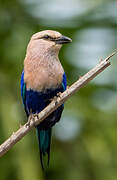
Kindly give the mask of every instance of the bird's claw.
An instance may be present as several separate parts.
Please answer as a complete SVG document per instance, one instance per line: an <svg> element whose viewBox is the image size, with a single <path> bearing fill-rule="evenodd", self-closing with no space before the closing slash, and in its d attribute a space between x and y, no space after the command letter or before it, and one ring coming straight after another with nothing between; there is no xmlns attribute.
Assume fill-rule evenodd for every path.
<svg viewBox="0 0 117 180"><path fill-rule="evenodd" d="M26 122L26 127L30 127L30 116L27 123Z"/></svg>
<svg viewBox="0 0 117 180"><path fill-rule="evenodd" d="M55 101L55 105L58 103L61 97L61 92L57 93L57 95L52 99Z"/></svg>
<svg viewBox="0 0 117 180"><path fill-rule="evenodd" d="M33 115L33 119L31 120L35 121L35 118L39 119L38 113L37 113ZM36 125L35 126L36 128Z"/></svg>
<svg viewBox="0 0 117 180"><path fill-rule="evenodd" d="M27 124L26 122L26 127L29 127L30 126L30 122L33 121L34 123L35 119L35 118L39 119L38 114L39 113L33 114L31 113L29 117ZM35 127L36 127L36 126L35 125Z"/></svg>
<svg viewBox="0 0 117 180"><path fill-rule="evenodd" d="M33 120L36 120L34 118L40 119L39 118L38 113L37 113L33 115Z"/></svg>
<svg viewBox="0 0 117 180"><path fill-rule="evenodd" d="M30 122L33 121L34 121L34 115L31 113L28 119L28 122L26 123L26 127L30 127Z"/></svg>
<svg viewBox="0 0 117 180"><path fill-rule="evenodd" d="M61 96L61 92L59 92L58 94L57 92L57 97L60 97Z"/></svg>

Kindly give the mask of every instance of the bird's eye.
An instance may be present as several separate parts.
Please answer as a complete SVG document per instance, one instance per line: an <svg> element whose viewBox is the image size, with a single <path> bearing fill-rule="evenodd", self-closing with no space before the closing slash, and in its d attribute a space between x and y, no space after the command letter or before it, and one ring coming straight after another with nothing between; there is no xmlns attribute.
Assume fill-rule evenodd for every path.
<svg viewBox="0 0 117 180"><path fill-rule="evenodd" d="M42 38L46 39L50 39L51 37L48 35L46 35Z"/></svg>

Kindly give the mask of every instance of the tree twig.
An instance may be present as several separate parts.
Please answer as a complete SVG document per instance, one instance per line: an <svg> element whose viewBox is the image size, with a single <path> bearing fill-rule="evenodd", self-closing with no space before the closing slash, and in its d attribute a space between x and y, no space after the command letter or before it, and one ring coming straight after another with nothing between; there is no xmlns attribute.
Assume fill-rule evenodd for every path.
<svg viewBox="0 0 117 180"><path fill-rule="evenodd" d="M106 68L110 65L110 63L109 59L116 54L114 52L104 60L103 60L87 73L84 76L80 77L80 79L70 86L65 92L61 93L58 97L54 98L50 104L42 111L37 115L29 116L28 121L28 122L19 129L8 138L4 143L0 145L0 157L2 156L8 151L21 139L34 127L39 124L50 114L55 110L62 104L71 96L81 88L94 78Z"/></svg>

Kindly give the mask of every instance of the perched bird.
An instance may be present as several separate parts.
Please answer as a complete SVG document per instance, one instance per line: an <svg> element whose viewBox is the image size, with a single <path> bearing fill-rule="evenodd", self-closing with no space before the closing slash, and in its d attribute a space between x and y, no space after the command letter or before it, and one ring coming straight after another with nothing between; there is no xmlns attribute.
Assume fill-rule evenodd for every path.
<svg viewBox="0 0 117 180"><path fill-rule="evenodd" d="M58 57L59 51L63 44L71 42L71 39L67 37L62 35L58 32L50 30L46 30L37 33L32 36L27 48L26 56L24 62L24 69L22 73L21 80L21 94L24 106L25 111L27 115L27 118L31 113L33 114L38 113L44 109L51 101L53 97L57 95L60 92L62 92L66 90L66 84L67 86L66 77L64 70L60 62ZM56 122L60 120L64 105L61 105L59 108L52 113L42 122L37 126L37 132L38 136L40 153L40 158L42 167L43 169L43 156L48 155L48 163L49 165L50 153L51 136L52 130L52 126L54 126Z"/></svg>

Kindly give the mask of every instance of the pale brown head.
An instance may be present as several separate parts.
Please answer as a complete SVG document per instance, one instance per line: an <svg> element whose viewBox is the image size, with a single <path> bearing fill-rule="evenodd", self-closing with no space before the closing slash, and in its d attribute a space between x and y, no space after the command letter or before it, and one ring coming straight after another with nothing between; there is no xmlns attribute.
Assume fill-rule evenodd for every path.
<svg viewBox="0 0 117 180"><path fill-rule="evenodd" d="M60 49L63 44L70 43L72 40L69 38L65 36L64 36L58 32L56 31L48 30L44 30L46 31L41 31L35 34L31 37L31 41L30 41L29 45L32 44L34 48L35 44L36 46L37 47L42 49L42 50L47 52L47 50L52 51L59 52Z"/></svg>

